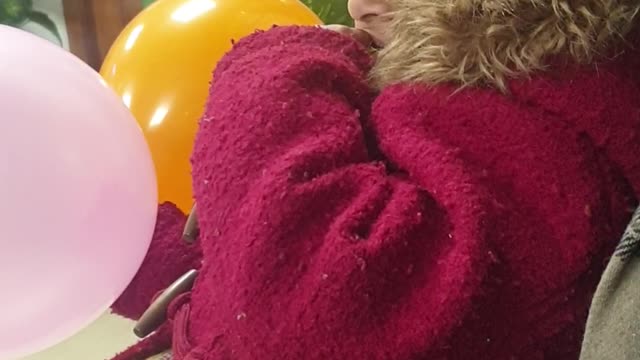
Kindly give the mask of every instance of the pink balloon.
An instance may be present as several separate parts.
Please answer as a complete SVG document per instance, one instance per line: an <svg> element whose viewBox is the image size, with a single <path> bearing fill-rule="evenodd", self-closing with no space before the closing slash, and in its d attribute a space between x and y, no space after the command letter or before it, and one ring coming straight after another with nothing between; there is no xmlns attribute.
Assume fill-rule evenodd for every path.
<svg viewBox="0 0 640 360"><path fill-rule="evenodd" d="M109 90L98 74L68 52L30 34L0 25L0 360L14 359L45 349L69 337L99 317L121 293L132 279L146 254L154 228L157 208L157 184L149 149L135 120L119 98Z"/></svg>

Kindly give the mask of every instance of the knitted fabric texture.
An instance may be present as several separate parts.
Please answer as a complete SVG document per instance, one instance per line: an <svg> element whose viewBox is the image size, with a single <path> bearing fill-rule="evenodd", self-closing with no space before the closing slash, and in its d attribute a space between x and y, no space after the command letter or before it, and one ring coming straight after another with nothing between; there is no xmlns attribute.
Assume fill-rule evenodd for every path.
<svg viewBox="0 0 640 360"><path fill-rule="evenodd" d="M624 230L640 190L640 102L639 55L631 50L597 66L557 67L560 71L512 81L509 96L492 89L410 85L391 86L374 97L365 82L372 62L367 52L352 40L322 29L285 27L255 34L239 42L217 67L193 152L193 182L198 209L202 266L188 305L172 335L181 339L174 359L291 360L297 359L437 360L558 360L577 359L589 304L605 262ZM131 289L145 297L159 289L156 277L184 265L152 251ZM195 250L179 243L181 229L170 227L155 234L154 245L190 254ZM183 222L183 214L164 213ZM119 310L126 313L131 312L121 300ZM123 295L133 305L134 292Z"/></svg>

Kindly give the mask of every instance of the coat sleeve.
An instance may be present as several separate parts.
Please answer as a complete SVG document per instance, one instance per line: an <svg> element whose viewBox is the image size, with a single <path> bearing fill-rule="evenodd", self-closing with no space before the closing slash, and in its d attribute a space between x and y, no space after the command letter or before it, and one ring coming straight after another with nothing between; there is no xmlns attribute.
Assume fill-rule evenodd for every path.
<svg viewBox="0 0 640 360"><path fill-rule="evenodd" d="M529 82L520 82L514 83L513 91L516 96L526 100L530 105L538 106L568 122L588 137L599 148L603 150L608 159L615 164L615 172L624 175L635 192L636 198L640 198L640 163L637 159L640 148L640 53L637 49L640 43L637 39L632 41L636 46L628 49L615 58L599 65L595 68L589 67L570 68L560 74L556 74L552 77L539 77Z"/></svg>
<svg viewBox="0 0 640 360"><path fill-rule="evenodd" d="M431 181L429 189L412 182L400 173L390 172L378 156L374 137L367 127L372 96L365 81L371 60L365 50L352 40L325 30L287 27L256 34L238 43L217 67L192 157L195 195L197 199L204 257L203 267L192 302L191 329L217 329L225 334L218 351L238 352L252 358L305 358L305 348L329 358L380 358L397 351L397 358L409 358L443 345L443 340L469 311L473 297L479 293L489 259L486 255L487 195L471 174L453 158L438 180ZM457 191L464 195L447 202L437 202L431 193ZM455 157L434 142L429 149L445 158ZM278 335L264 331L277 328Z"/></svg>

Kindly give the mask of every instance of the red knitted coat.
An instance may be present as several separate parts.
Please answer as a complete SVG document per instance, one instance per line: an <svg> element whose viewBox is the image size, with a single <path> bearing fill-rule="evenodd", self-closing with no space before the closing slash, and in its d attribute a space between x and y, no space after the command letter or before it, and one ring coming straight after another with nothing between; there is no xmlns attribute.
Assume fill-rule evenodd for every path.
<svg viewBox="0 0 640 360"><path fill-rule="evenodd" d="M132 318L140 315L154 294L194 265L201 269L192 293L172 306L169 321L156 336L120 355L118 359L142 359L172 344L175 360L290 360L307 359L428 360L577 359L589 302L608 255L622 233L640 189L640 54L630 51L596 67L563 67L560 71L511 82L509 95L491 89L409 85L389 86L374 98L365 80L372 61L365 50L350 39L324 30L290 27L261 32L239 42L217 67L192 157L194 187L201 233L197 247L184 245L180 239L184 216L171 205L162 205L153 246L135 281L115 306L115 310Z"/></svg>

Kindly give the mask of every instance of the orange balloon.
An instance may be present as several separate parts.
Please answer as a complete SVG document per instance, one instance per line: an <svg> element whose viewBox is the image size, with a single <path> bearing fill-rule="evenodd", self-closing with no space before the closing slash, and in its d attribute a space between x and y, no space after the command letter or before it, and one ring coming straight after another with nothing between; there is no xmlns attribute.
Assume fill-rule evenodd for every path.
<svg viewBox="0 0 640 360"><path fill-rule="evenodd" d="M190 159L198 121L204 108L213 69L217 62L231 47L231 41L248 35L258 29L267 29L274 25L320 25L318 17L297 0L160 0L139 14L125 29L111 48L102 66L101 73L105 80L119 95L135 116L144 133L152 153L157 172L160 202L171 201L187 213L193 204Z"/></svg>

